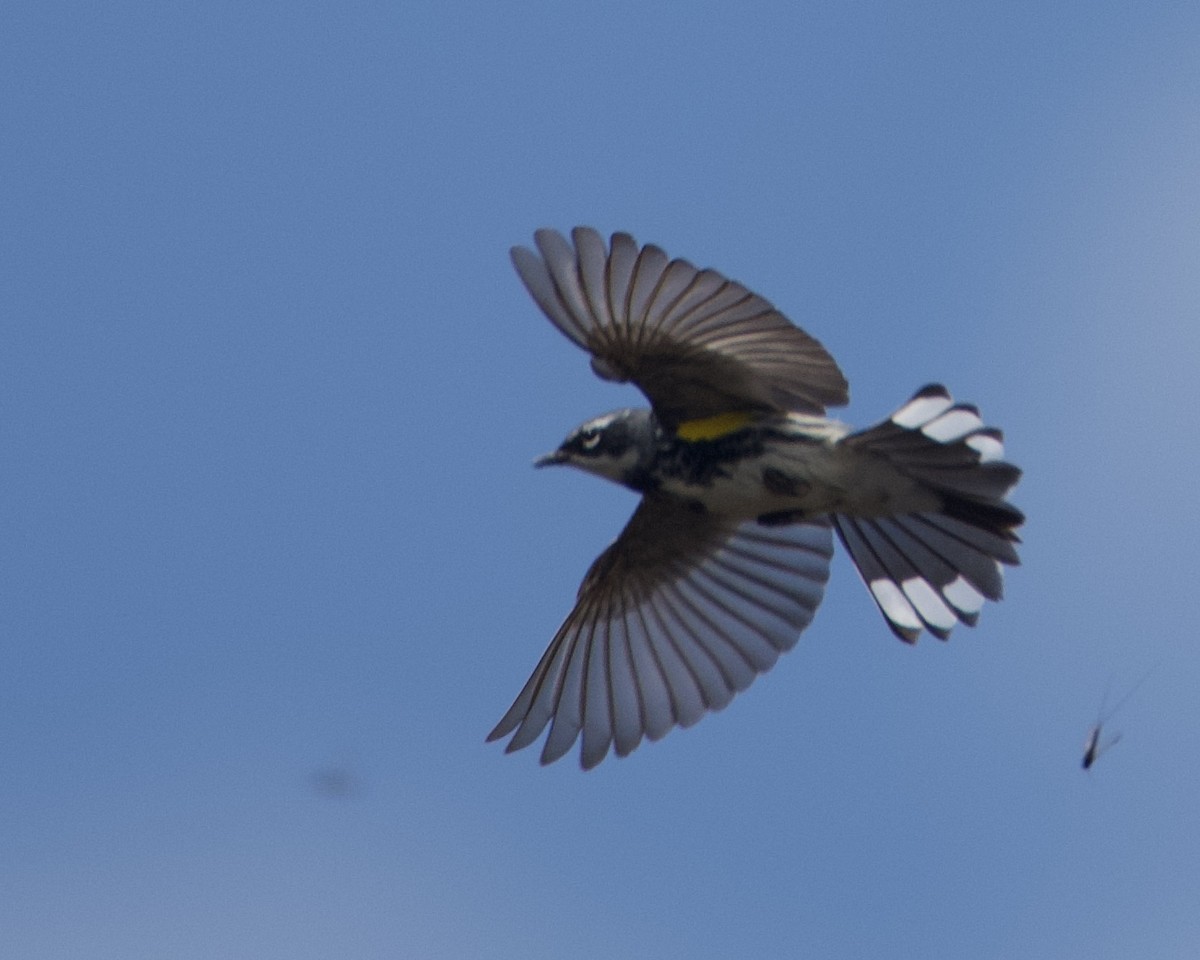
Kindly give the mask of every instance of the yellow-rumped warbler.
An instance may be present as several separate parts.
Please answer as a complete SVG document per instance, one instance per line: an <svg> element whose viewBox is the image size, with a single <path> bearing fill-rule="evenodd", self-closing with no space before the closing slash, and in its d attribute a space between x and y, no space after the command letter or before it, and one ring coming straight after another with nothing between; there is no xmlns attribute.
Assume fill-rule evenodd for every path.
<svg viewBox="0 0 1200 960"><path fill-rule="evenodd" d="M836 530L894 634L913 643L924 628L944 639L957 622L974 625L985 600L1002 596L1002 564L1018 564L1015 530L1024 516L1004 499L1021 473L1003 457L1002 434L984 425L975 407L955 403L941 385L925 386L887 420L860 433L823 415L825 407L848 402L847 381L828 352L763 299L712 270L700 270L619 232L608 245L591 227L572 232L573 244L551 229L535 233L537 252L516 246L511 259L533 298L560 331L591 354L593 370L603 379L634 382L650 400L651 409L624 409L587 421L537 465L568 464L639 491L643 498L626 527L588 570L571 611L515 702L489 736L489 741L513 734L506 750L525 748L551 723L540 759L546 764L561 757L582 733L581 764L590 769L614 746L618 756L724 706L794 644L822 599Z"/></svg>

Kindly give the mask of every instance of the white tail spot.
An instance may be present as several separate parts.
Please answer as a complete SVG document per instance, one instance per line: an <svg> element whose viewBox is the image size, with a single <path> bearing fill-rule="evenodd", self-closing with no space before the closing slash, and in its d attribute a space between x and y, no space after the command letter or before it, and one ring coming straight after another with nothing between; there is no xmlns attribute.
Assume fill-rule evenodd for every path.
<svg viewBox="0 0 1200 960"><path fill-rule="evenodd" d="M942 592L944 596L954 608L969 616L977 615L982 609L986 598L981 594L967 581L960 574L955 580L944 588Z"/></svg>
<svg viewBox="0 0 1200 960"><path fill-rule="evenodd" d="M979 454L981 462L990 462L1002 460L1004 455L1003 443L994 437L983 433L978 433L967 438L965 443Z"/></svg>
<svg viewBox="0 0 1200 960"><path fill-rule="evenodd" d="M909 401L906 405L892 415L891 420L898 426L910 429L918 428L943 413L952 406L953 402L949 396L943 395L919 397Z"/></svg>
<svg viewBox="0 0 1200 960"><path fill-rule="evenodd" d="M910 578L902 582L903 592L927 624L947 632L956 625L957 619L930 584L922 578Z"/></svg>
<svg viewBox="0 0 1200 960"><path fill-rule="evenodd" d="M869 588L885 614L893 623L903 629L922 630L923 624L909 601L894 582L882 578L870 582Z"/></svg>
<svg viewBox="0 0 1200 960"><path fill-rule="evenodd" d="M957 408L945 413L923 427L922 432L931 439L944 443L954 442L984 427L983 422L975 412L967 409Z"/></svg>

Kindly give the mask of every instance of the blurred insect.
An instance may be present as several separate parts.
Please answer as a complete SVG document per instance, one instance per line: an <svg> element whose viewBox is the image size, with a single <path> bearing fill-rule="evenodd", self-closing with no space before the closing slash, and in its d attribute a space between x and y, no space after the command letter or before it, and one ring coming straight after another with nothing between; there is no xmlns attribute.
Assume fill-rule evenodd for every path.
<svg viewBox="0 0 1200 960"><path fill-rule="evenodd" d="M309 777L309 784L314 793L325 798L340 799L351 797L358 793L362 785L360 778L350 763L327 763L312 771Z"/></svg>
<svg viewBox="0 0 1200 960"><path fill-rule="evenodd" d="M1085 743L1081 765L1084 770L1089 770L1097 759L1120 741L1122 733L1118 732L1102 740L1102 734L1104 726L1140 687L1153 671L1152 667L1111 708L1107 707L1111 686L1111 679L1106 685L1096 721L1089 729Z"/></svg>
<svg viewBox="0 0 1200 960"><path fill-rule="evenodd" d="M1081 765L1084 770L1089 770L1095 762L1101 755L1120 741L1121 733L1114 734L1101 745L1100 738L1104 722L1098 722L1090 728L1085 743L1085 747Z"/></svg>

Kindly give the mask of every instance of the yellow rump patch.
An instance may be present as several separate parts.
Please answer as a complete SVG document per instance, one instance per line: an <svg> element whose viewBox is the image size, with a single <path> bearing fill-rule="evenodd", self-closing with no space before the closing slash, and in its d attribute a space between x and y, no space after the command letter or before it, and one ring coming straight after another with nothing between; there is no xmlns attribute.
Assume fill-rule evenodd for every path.
<svg viewBox="0 0 1200 960"><path fill-rule="evenodd" d="M680 439L690 442L715 440L742 428L753 420L753 414L746 412L729 412L710 417L686 421L678 426L676 434Z"/></svg>

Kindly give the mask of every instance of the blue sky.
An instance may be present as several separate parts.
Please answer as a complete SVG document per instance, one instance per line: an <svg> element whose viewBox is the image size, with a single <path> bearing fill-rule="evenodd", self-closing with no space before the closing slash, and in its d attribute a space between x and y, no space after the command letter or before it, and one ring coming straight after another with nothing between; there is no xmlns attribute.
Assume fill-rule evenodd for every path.
<svg viewBox="0 0 1200 960"><path fill-rule="evenodd" d="M15 4L0 39L0 842L0 955L46 959L729 957L1177 958L1200 943L1200 659L1193 627L1200 391L1200 9L1193 3L572 4ZM584 775L572 759L548 768L484 742L568 609L581 575L635 506L632 494L591 478L529 466L581 419L639 398L600 380L526 298L506 255L540 226L620 229L747 283L822 341L852 382L847 421L866 426L936 379L1006 430L1009 456L1027 471L1014 499L1028 514L1022 565L976 629L908 649L893 639L843 555L817 618L794 651L721 714ZM1086 775L1078 759L1107 685L1117 695L1154 670L1111 723L1125 738ZM315 788L331 771L349 778L346 792Z"/></svg>

